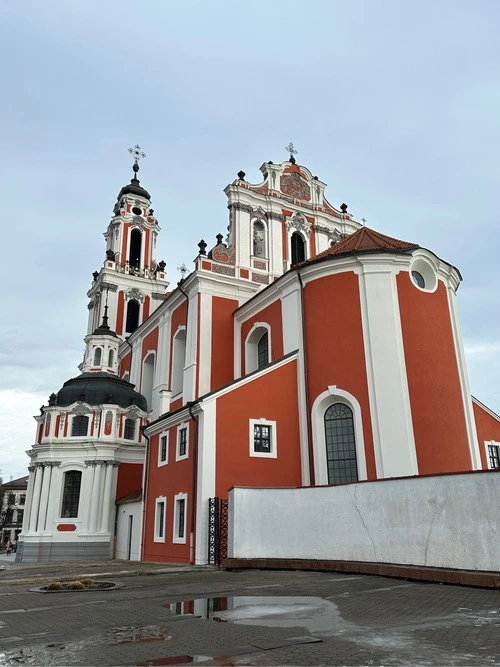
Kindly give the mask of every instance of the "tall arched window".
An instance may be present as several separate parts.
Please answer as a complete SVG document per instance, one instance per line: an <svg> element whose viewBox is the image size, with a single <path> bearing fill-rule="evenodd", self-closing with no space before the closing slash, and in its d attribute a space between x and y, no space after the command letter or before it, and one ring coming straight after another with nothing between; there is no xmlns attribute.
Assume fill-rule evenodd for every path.
<svg viewBox="0 0 500 667"><path fill-rule="evenodd" d="M342 403L335 403L326 410L324 418L328 481L329 484L337 484L357 481L358 479L353 413L350 407Z"/></svg>
<svg viewBox="0 0 500 667"><path fill-rule="evenodd" d="M94 358L93 365L98 367L101 363L102 354L102 350L100 347L96 347L94 351Z"/></svg>
<svg viewBox="0 0 500 667"><path fill-rule="evenodd" d="M257 344L257 365L258 371L268 365L269 361L269 336L267 330L259 340Z"/></svg>
<svg viewBox="0 0 500 667"><path fill-rule="evenodd" d="M266 246L266 229L264 223L260 221L256 221L253 225L253 255L256 257L267 257Z"/></svg>
<svg viewBox="0 0 500 667"><path fill-rule="evenodd" d="M65 473L61 511L61 517L66 518L74 518L78 517L79 502L81 485L82 472L73 470Z"/></svg>
<svg viewBox="0 0 500 667"><path fill-rule="evenodd" d="M109 368L113 368L114 360L114 353L112 349L109 350L108 361L108 366Z"/></svg>
<svg viewBox="0 0 500 667"><path fill-rule="evenodd" d="M137 329L139 325L139 319L140 307L139 302L134 299L128 301L127 307L126 322L125 330L127 333L131 333Z"/></svg>
<svg viewBox="0 0 500 667"><path fill-rule="evenodd" d="M148 354L143 363L141 391L142 395L146 398L149 412L152 408L152 393L154 380L155 362L155 356L153 352Z"/></svg>
<svg viewBox="0 0 500 667"><path fill-rule="evenodd" d="M129 262L130 266L135 267L140 267L141 258L142 240L142 233L137 229L133 229L130 234L129 255Z"/></svg>
<svg viewBox="0 0 500 667"><path fill-rule="evenodd" d="M180 329L173 338L171 387L172 397L182 392L183 386L183 375L185 363L186 347L186 329Z"/></svg>
<svg viewBox="0 0 500 667"><path fill-rule="evenodd" d="M291 237L291 265L301 262L305 260L305 242L302 236L299 232L294 232Z"/></svg>

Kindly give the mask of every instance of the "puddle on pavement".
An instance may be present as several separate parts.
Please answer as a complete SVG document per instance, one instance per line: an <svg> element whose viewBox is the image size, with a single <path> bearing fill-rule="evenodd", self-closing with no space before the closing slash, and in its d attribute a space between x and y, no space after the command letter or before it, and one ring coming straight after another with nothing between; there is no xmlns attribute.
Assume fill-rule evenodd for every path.
<svg viewBox="0 0 500 667"><path fill-rule="evenodd" d="M214 662L220 659L209 656L199 655L181 655L179 656L171 656L163 658L153 659L144 662L138 663L138 667L159 667L169 665L174 665L209 661ZM225 663L226 665L232 663Z"/></svg>
<svg viewBox="0 0 500 667"><path fill-rule="evenodd" d="M245 625L252 625L287 628L292 627L300 627L305 628L311 632L327 632L347 629L351 625L343 620L336 605L330 601L319 597L299 596L231 596L193 599L166 605L173 613L184 615L193 615L219 622L226 622Z"/></svg>
<svg viewBox="0 0 500 667"><path fill-rule="evenodd" d="M108 644L141 643L164 640L165 641L172 639L173 633L168 629L153 625L147 625L145 626L130 626L114 628L106 633L104 641Z"/></svg>

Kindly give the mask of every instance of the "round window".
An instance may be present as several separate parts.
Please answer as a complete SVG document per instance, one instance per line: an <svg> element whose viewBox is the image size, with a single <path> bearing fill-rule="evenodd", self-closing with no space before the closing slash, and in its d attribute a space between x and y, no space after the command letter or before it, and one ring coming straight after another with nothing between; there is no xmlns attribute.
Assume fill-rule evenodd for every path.
<svg viewBox="0 0 500 667"><path fill-rule="evenodd" d="M142 209L136 206L132 208L132 212L136 215L141 215L142 213Z"/></svg>
<svg viewBox="0 0 500 667"><path fill-rule="evenodd" d="M425 288L425 282L424 278L420 272L416 271L412 271L411 274L413 280L415 284L419 287L423 289Z"/></svg>

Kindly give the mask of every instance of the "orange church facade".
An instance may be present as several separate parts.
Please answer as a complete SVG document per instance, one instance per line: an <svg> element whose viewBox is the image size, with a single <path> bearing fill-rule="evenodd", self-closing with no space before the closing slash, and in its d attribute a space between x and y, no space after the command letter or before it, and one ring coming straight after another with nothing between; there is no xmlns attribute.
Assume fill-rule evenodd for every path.
<svg viewBox="0 0 500 667"><path fill-rule="evenodd" d="M169 291L164 263L156 263L154 249L159 227L150 207L150 195L135 181L121 190L107 234L107 257L89 292L89 337L109 309L109 325L119 338L117 375L134 386L147 403L148 417L140 412L142 460L121 458L121 487L113 496L118 505L134 492L141 499L137 471L142 469L142 499L139 558L152 561L207 563L210 498L226 498L231 486L284 487L312 486L498 468L500 417L471 397L456 304L461 275L456 267L417 244L389 237L355 222L344 204L337 209L325 198L325 185L305 167L297 165L292 155L287 162L263 164L263 183L249 184L243 172L224 190L228 198L229 222L227 239L220 234L210 251L202 239L192 271ZM266 507L265 512L279 512L279 508Z"/></svg>

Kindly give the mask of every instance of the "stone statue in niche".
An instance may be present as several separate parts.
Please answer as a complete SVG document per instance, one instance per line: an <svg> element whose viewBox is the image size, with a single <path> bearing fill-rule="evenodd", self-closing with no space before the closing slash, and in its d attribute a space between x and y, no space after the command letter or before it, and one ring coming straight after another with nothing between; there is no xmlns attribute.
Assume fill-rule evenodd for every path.
<svg viewBox="0 0 500 667"><path fill-rule="evenodd" d="M253 242L253 255L257 257L265 257L265 231L262 223L254 223Z"/></svg>

